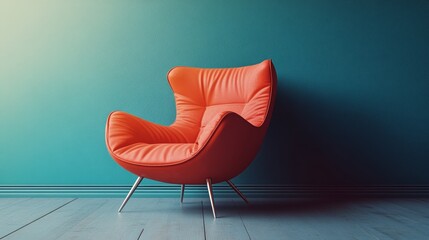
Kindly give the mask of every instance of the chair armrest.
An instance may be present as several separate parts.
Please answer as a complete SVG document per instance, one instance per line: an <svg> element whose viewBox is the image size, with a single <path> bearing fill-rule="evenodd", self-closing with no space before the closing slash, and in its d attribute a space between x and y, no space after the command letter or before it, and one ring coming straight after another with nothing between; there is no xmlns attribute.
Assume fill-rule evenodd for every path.
<svg viewBox="0 0 429 240"><path fill-rule="evenodd" d="M232 127L239 125L243 128L247 128L250 131L256 128L246 120L238 114L234 112L229 111L225 111L219 113L213 117L200 132L197 138L196 142L198 146L201 146L211 138L216 130L219 128L225 129L226 125L232 125ZM237 138L241 138L241 136L236 136Z"/></svg>
<svg viewBox="0 0 429 240"><path fill-rule="evenodd" d="M127 113L119 111L114 111L109 116L106 125L106 142L110 149L114 151L125 146L128 146L135 143L145 143L149 144L160 143L180 143L187 142L187 140L179 130L173 127L165 126L148 121Z"/></svg>

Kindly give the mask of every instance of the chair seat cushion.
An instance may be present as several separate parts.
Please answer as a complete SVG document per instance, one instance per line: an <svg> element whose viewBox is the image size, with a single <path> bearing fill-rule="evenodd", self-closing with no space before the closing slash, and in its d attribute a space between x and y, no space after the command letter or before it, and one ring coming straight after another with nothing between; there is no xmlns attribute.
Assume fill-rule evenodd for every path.
<svg viewBox="0 0 429 240"><path fill-rule="evenodd" d="M145 166L166 166L171 165L178 164L185 161L191 157L197 150L197 144L191 143L158 143L154 144L140 143L135 143L116 150L113 152L116 156L124 161L135 164Z"/></svg>

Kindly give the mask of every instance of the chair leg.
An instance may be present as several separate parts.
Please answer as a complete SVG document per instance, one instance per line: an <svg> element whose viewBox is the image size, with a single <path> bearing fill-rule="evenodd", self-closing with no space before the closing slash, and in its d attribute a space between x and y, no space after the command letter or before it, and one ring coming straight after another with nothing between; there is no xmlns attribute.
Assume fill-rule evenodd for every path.
<svg viewBox="0 0 429 240"><path fill-rule="evenodd" d="M129 199L132 195L140 183L143 179L143 177L138 177L134 184L127 195L120 207L118 211L118 212L122 212L121 211L128 201Z"/></svg>
<svg viewBox="0 0 429 240"><path fill-rule="evenodd" d="M215 209L213 193L212 187L212 183L210 178L207 178L206 181L207 186L210 200L211 205L213 214L213 216L216 220L216 209Z"/></svg>
<svg viewBox="0 0 429 240"><path fill-rule="evenodd" d="M183 203L184 193L185 188L185 184L181 184L181 197L180 202Z"/></svg>
<svg viewBox="0 0 429 240"><path fill-rule="evenodd" d="M230 180L228 180L226 181L235 192L248 204L249 204L248 200L247 199L238 189Z"/></svg>

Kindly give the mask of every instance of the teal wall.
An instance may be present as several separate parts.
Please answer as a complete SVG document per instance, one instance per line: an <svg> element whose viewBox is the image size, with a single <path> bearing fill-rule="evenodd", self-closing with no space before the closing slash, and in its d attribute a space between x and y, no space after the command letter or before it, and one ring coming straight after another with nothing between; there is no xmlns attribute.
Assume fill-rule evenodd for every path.
<svg viewBox="0 0 429 240"><path fill-rule="evenodd" d="M110 111L120 109L168 126L175 119L175 106L173 96L165 77L168 70L177 65L208 67L227 67L254 64L268 58L273 59L279 78L278 99L271 127L262 150L251 166L234 181L239 183L266 184L429 184L429 36L429 1L335 0L266 1L210 0L112 1L23 1L1 0L0 6L0 184L130 184L135 178L116 164L107 153L104 142L105 120Z"/></svg>

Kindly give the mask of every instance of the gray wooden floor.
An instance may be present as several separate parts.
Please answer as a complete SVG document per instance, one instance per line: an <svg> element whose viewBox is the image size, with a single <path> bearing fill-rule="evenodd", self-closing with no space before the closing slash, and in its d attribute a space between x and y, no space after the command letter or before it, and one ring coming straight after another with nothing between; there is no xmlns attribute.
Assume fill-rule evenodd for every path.
<svg viewBox="0 0 429 240"><path fill-rule="evenodd" d="M116 213L122 199L88 198L69 199L63 198L20 198L14 199L0 198L0 239L152 239L300 239L366 239L405 239L410 240L429 239L429 199L389 199L331 200L301 199L250 199L252 204L247 206L238 199L216 199L219 219L213 220L209 203L207 199L188 198L181 206L179 199L165 198L132 198L121 214Z"/></svg>

